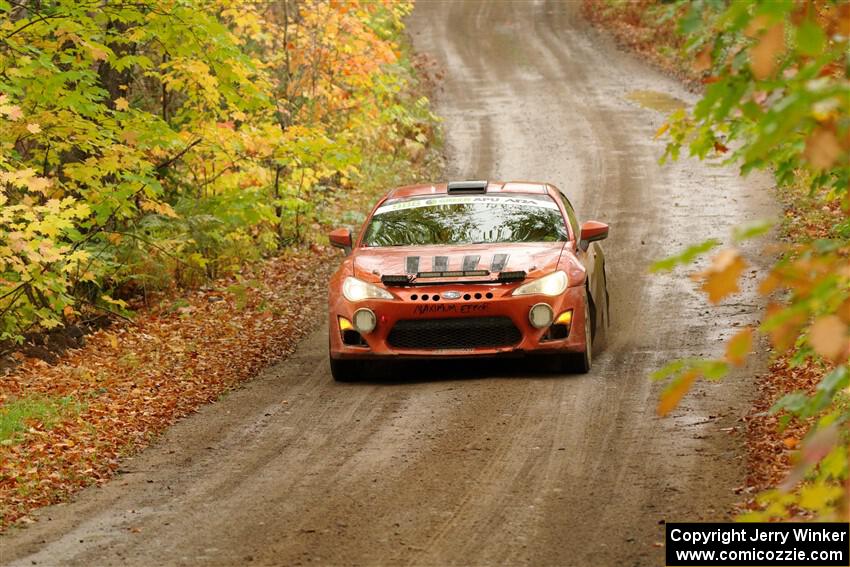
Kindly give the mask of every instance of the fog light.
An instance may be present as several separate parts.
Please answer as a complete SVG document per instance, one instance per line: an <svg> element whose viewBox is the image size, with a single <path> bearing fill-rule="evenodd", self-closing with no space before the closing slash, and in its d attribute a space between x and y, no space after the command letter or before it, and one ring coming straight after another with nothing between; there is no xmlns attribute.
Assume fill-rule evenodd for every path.
<svg viewBox="0 0 850 567"><path fill-rule="evenodd" d="M548 304L540 303L532 307L529 312L529 320L532 326L538 329L548 327L553 321L554 314L552 309Z"/></svg>
<svg viewBox="0 0 850 567"><path fill-rule="evenodd" d="M574 311L571 309L564 312L554 321L558 324L566 325L568 327L570 326L572 318L573 312Z"/></svg>
<svg viewBox="0 0 850 567"><path fill-rule="evenodd" d="M374 312L369 309L363 308L355 311L353 318L354 327L362 334L368 334L374 330L377 322Z"/></svg>

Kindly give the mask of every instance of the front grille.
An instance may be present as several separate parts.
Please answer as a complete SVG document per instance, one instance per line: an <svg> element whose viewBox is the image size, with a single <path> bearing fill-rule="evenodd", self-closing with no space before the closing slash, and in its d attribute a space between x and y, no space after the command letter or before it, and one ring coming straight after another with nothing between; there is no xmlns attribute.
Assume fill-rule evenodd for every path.
<svg viewBox="0 0 850 567"><path fill-rule="evenodd" d="M513 345L519 342L523 336L509 317L474 317L472 318L455 318L412 320L401 320L394 325L388 337L389 344L394 347L408 349L462 349L480 347L497 347Z"/></svg>

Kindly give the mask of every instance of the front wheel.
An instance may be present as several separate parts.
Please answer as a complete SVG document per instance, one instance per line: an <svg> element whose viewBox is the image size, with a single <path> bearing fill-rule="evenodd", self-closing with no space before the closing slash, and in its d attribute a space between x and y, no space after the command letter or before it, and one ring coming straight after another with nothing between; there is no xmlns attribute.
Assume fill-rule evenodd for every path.
<svg viewBox="0 0 850 567"><path fill-rule="evenodd" d="M575 353L570 353L563 356L563 365L565 370L575 373L582 374L588 373L592 366L592 343L593 339L592 324L591 320L593 316L588 299L587 293L584 302L584 323L585 345L583 352Z"/></svg>
<svg viewBox="0 0 850 567"><path fill-rule="evenodd" d="M330 367L331 373L335 381L342 382L353 382L358 380L362 375L362 371L363 367L360 361L354 360L334 359L330 357Z"/></svg>

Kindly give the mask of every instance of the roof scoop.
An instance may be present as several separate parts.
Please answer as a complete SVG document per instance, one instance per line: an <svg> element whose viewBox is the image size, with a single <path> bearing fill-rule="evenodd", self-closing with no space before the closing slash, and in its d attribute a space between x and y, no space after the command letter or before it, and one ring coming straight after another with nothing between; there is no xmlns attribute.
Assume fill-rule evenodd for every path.
<svg viewBox="0 0 850 567"><path fill-rule="evenodd" d="M488 181L484 180L469 180L465 181L455 181L447 183L447 194L465 194L486 193L488 185Z"/></svg>

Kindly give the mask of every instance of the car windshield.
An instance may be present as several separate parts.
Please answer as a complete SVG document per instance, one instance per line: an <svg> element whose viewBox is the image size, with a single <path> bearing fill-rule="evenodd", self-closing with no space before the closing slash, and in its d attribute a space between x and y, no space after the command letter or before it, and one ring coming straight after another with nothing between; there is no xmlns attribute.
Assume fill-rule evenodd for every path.
<svg viewBox="0 0 850 567"><path fill-rule="evenodd" d="M486 243L567 241L569 237L561 212L554 200L547 195L459 195L454 196L415 198L386 204L376 210L366 230L362 245L370 247L416 245L452 245Z"/></svg>

